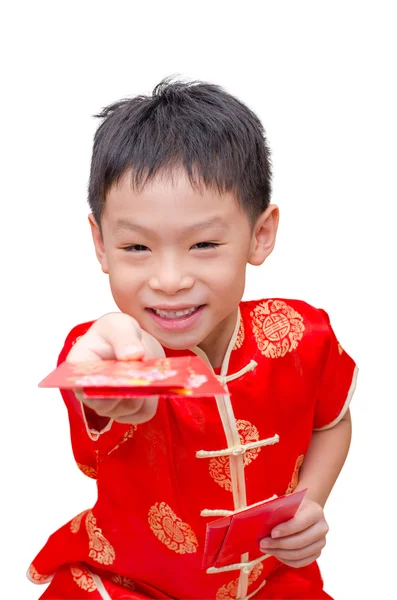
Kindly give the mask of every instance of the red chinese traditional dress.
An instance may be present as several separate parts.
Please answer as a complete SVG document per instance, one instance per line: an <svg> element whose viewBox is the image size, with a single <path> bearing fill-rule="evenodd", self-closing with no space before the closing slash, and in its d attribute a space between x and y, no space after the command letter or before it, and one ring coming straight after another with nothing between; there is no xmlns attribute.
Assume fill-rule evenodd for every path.
<svg viewBox="0 0 397 600"><path fill-rule="evenodd" d="M52 535L29 568L29 576L34 583L50 583L41 599L112 599L165 598L218 600L276 598L331 598L324 591L321 576L316 563L300 569L289 568L267 554L253 561L248 554L242 555L240 562L220 568L202 569L206 523L273 496L292 492L297 487L299 470L309 446L313 430L327 429L335 425L345 414L354 391L357 372L355 364L338 342L325 312L298 300L269 299L241 303L238 320L218 377L228 388L231 397L160 399L156 415L149 422L136 426L117 423L99 417L81 405L71 391L62 392L69 414L74 455L80 470L97 480L98 499L94 507L82 512ZM63 362L76 339L87 331L92 323L86 323L71 330L58 361ZM199 348L191 350L206 359ZM173 351L166 350L167 356L176 355Z"/></svg>

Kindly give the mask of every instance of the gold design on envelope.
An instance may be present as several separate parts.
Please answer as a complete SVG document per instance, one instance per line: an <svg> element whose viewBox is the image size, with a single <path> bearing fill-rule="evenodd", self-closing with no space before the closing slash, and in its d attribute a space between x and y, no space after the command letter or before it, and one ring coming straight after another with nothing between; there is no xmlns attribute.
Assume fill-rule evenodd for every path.
<svg viewBox="0 0 397 600"><path fill-rule="evenodd" d="M219 589L216 595L216 600L236 600L238 588L239 578L237 578L226 584ZM263 563L258 563L253 569L249 575L248 582L249 587L253 583L259 578L261 573L263 569Z"/></svg>
<svg viewBox="0 0 397 600"><path fill-rule="evenodd" d="M149 510L148 519L150 527L156 537L170 549L179 554L194 553L197 551L198 543L196 536L190 526L179 518L165 502L154 504Z"/></svg>
<svg viewBox="0 0 397 600"><path fill-rule="evenodd" d="M212 457L209 462L209 471L212 478L223 488L228 491L232 491L230 467L230 460L228 456ZM258 441L259 439L259 433L257 428L247 420L237 420L236 424L240 439L242 445ZM257 458L257 457L262 448L256 448L245 451L244 455L244 466L248 465Z"/></svg>
<svg viewBox="0 0 397 600"><path fill-rule="evenodd" d="M295 465L294 471L290 482L286 491L286 494L289 494L293 492L296 488L298 484L299 480L299 472L304 460L304 455L300 455L297 459Z"/></svg>
<svg viewBox="0 0 397 600"><path fill-rule="evenodd" d="M255 309L251 312L253 331L258 347L262 354L268 358L279 358L296 349L305 329L302 316L284 302L279 300L268 300L257 305Z"/></svg>
<svg viewBox="0 0 397 600"><path fill-rule="evenodd" d="M32 563L29 568L28 573L29 578L34 582L36 583L40 583L40 584L48 582L52 577L52 575L38 573L33 563Z"/></svg>
<svg viewBox="0 0 397 600"><path fill-rule="evenodd" d="M242 318L240 318L240 322L238 331L235 343L233 349L233 350L241 348L243 344L245 337L245 333L244 324Z"/></svg>
<svg viewBox="0 0 397 600"><path fill-rule="evenodd" d="M83 474L93 479L97 479L97 472L95 468L87 465L82 464L78 462L77 461L77 465L80 470L81 470Z"/></svg>
<svg viewBox="0 0 397 600"><path fill-rule="evenodd" d="M82 362L71 365L71 370L77 375L86 375L93 374L99 372L103 370L103 362L101 361L92 362L86 361L88 362Z"/></svg>
<svg viewBox="0 0 397 600"><path fill-rule="evenodd" d="M82 519L86 513L89 511L85 510L73 518L70 523L70 528L72 533L77 533L80 529Z"/></svg>
<svg viewBox="0 0 397 600"><path fill-rule="evenodd" d="M115 559L115 553L114 549L107 539L104 536L101 529L97 527L95 518L91 510L88 511L85 523L89 539L89 557L101 564L108 565L112 564Z"/></svg>
<svg viewBox="0 0 397 600"><path fill-rule="evenodd" d="M85 591L92 592L97 590L97 587L91 574L87 569L78 567L71 567L70 569L74 581L78 587Z"/></svg>

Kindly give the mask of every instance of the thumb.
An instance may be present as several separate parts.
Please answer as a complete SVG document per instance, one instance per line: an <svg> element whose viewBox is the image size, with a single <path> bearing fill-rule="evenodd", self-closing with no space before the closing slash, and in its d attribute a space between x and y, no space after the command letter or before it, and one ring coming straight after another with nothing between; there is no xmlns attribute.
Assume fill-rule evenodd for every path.
<svg viewBox="0 0 397 600"><path fill-rule="evenodd" d="M145 348L142 342L142 331L137 321L128 315L121 313L115 313L104 316L100 328L100 332L105 341L110 345L117 360L137 360L143 358L145 352Z"/></svg>

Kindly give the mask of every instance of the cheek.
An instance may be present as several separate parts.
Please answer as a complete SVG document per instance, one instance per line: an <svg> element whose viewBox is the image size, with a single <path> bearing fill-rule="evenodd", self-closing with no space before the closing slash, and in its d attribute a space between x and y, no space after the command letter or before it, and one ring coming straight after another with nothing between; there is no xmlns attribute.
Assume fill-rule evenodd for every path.
<svg viewBox="0 0 397 600"><path fill-rule="evenodd" d="M115 263L109 263L109 282L113 296L117 304L128 302L129 304L133 303L137 292L141 285L140 276L139 272L129 266L127 266Z"/></svg>
<svg viewBox="0 0 397 600"><path fill-rule="evenodd" d="M236 295L242 295L244 291L246 267L245 263L238 264L228 261L227 262L212 266L207 273L207 283L214 292L222 298L229 297L234 300Z"/></svg>

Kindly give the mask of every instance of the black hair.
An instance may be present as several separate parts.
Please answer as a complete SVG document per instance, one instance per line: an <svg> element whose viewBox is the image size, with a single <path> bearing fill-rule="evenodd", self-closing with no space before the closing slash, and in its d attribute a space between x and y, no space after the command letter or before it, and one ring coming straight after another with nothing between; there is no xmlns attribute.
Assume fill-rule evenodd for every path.
<svg viewBox="0 0 397 600"><path fill-rule="evenodd" d="M185 83L166 78L155 87L151 96L139 96L118 101L106 107L96 116L104 120L95 133L88 192L88 202L98 226L103 212L106 195L113 184L117 183L127 171L131 170L131 184L137 189L141 188L163 170L171 170L176 167L184 168L192 185L214 187L220 192L234 192L241 206L253 221L269 206L271 193L271 171L270 152L263 127L259 119L246 105L216 85L200 82Z"/></svg>

